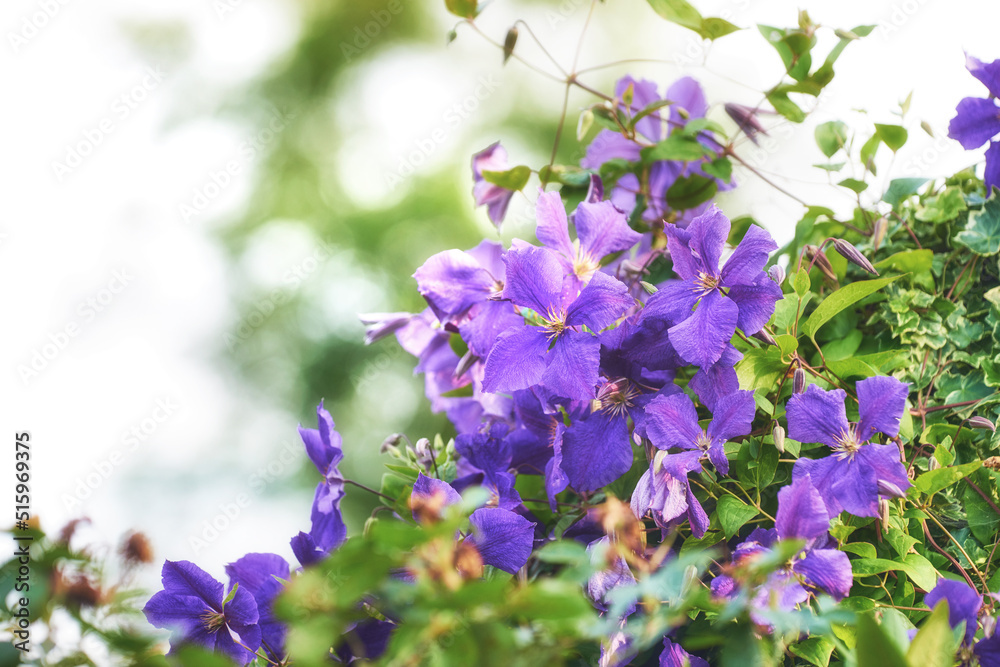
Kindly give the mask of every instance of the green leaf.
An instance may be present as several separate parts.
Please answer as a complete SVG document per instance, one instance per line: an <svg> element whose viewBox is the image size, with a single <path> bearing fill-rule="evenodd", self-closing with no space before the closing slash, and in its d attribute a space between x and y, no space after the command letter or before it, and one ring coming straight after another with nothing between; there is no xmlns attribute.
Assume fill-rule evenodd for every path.
<svg viewBox="0 0 1000 667"><path fill-rule="evenodd" d="M539 176L544 183L556 182L573 187L587 187L590 182L591 172L572 165L562 165L556 164L551 166L547 165L543 166L539 171ZM616 160L605 163L606 166L618 160Z"/></svg>
<svg viewBox="0 0 1000 667"><path fill-rule="evenodd" d="M870 614L863 614L858 617L857 624L857 645L856 649L857 667L910 667L901 650Z"/></svg>
<svg viewBox="0 0 1000 667"><path fill-rule="evenodd" d="M478 10L478 0L445 0L445 5L448 11L453 14L462 18L474 18Z"/></svg>
<svg viewBox="0 0 1000 667"><path fill-rule="evenodd" d="M811 288L811 280L808 273L805 269L799 269L793 278L792 285L794 292L800 297L805 295Z"/></svg>
<svg viewBox="0 0 1000 667"><path fill-rule="evenodd" d="M222 603L223 607L234 599L239 587L239 583L235 582L232 588L229 592L225 597Z"/></svg>
<svg viewBox="0 0 1000 667"><path fill-rule="evenodd" d="M979 211L970 211L965 229L957 234L955 238L956 242L968 248L978 255L985 256L996 255L1000 250L1000 197L995 190L993 195Z"/></svg>
<svg viewBox="0 0 1000 667"><path fill-rule="evenodd" d="M779 349L772 346L749 350L744 353L744 357L736 366L736 371L741 388L753 390L758 389L772 390L789 365L781 360L781 353Z"/></svg>
<svg viewBox="0 0 1000 667"><path fill-rule="evenodd" d="M486 170L482 171L483 178L488 182L499 186L507 190L518 191L525 187L531 175L531 169L527 166L521 165L505 171L490 171Z"/></svg>
<svg viewBox="0 0 1000 667"><path fill-rule="evenodd" d="M894 152L898 151L906 142L908 137L908 133L906 129L897 125L875 124L876 129L876 133L884 144Z"/></svg>
<svg viewBox="0 0 1000 667"><path fill-rule="evenodd" d="M1000 516L986 500L970 485L966 484L962 497L970 530L979 542L987 545L993 541L1000 525ZM977 482L988 480L988 483L976 483L980 490L992 498L995 504L998 500L994 492L998 484L989 471L985 470L978 474Z"/></svg>
<svg viewBox="0 0 1000 667"><path fill-rule="evenodd" d="M930 270L933 262L933 251L929 249L914 249L901 251L875 263L874 267L880 271L891 269L904 273L921 274Z"/></svg>
<svg viewBox="0 0 1000 667"><path fill-rule="evenodd" d="M824 155L829 158L846 145L847 139L847 125L840 121L830 121L816 126L815 133L815 139L817 144Z"/></svg>
<svg viewBox="0 0 1000 667"><path fill-rule="evenodd" d="M685 0L647 0L648 4L663 18L676 24L694 31L705 39L714 40L741 29L722 18L703 18L696 8Z"/></svg>
<svg viewBox="0 0 1000 667"><path fill-rule="evenodd" d="M863 181L851 178L847 178L838 183L838 185L849 189L857 193L860 193L864 191L868 188L868 184Z"/></svg>
<svg viewBox="0 0 1000 667"><path fill-rule="evenodd" d="M883 200L895 208L904 199L916 193L930 179L924 178L901 178L892 180L886 192L883 196Z"/></svg>
<svg viewBox="0 0 1000 667"><path fill-rule="evenodd" d="M956 483L982 466L982 461L977 460L962 465L938 469L929 471L916 478L914 485L922 492L927 495L931 495Z"/></svg>
<svg viewBox="0 0 1000 667"><path fill-rule="evenodd" d="M803 333L812 338L822 326L840 312L898 279L899 276L895 276L872 280L856 282L845 286L826 297L817 307L802 327Z"/></svg>
<svg viewBox="0 0 1000 667"><path fill-rule="evenodd" d="M756 508L746 504L736 497L727 494L720 497L717 506L719 521L727 539L731 539L745 524L759 513Z"/></svg>
<svg viewBox="0 0 1000 667"><path fill-rule="evenodd" d="M915 553L908 553L902 560L891 560L879 558L867 559L859 559L852 561L852 568L855 576L869 576L890 571L904 571L917 586L926 590L931 590L934 586L939 575L929 560Z"/></svg>
<svg viewBox="0 0 1000 667"><path fill-rule="evenodd" d="M720 157L703 165L702 168L705 173L711 176L714 176L724 182L729 182L731 178L733 169L731 161L727 158Z"/></svg>
<svg viewBox="0 0 1000 667"><path fill-rule="evenodd" d="M678 178L666 193L667 204L674 210L686 210L694 208L710 199L715 195L718 188L717 180L696 174Z"/></svg>
<svg viewBox="0 0 1000 667"><path fill-rule="evenodd" d="M924 206L918 209L916 216L919 221L937 223L951 221L967 208L963 193L960 187L949 187L939 194L924 201ZM978 238L978 234L973 236Z"/></svg>
<svg viewBox="0 0 1000 667"><path fill-rule="evenodd" d="M810 638L797 644L793 644L788 647L791 653L807 661L811 664L817 667L828 667L830 658L835 647L833 643L825 637L819 636Z"/></svg>
<svg viewBox="0 0 1000 667"><path fill-rule="evenodd" d="M558 540L545 545L535 553L535 557L542 562L577 565L589 562L589 557L584 546L572 540Z"/></svg>
<svg viewBox="0 0 1000 667"><path fill-rule="evenodd" d="M677 133L673 133L664 140L651 147L646 148L641 151L641 155L644 162L667 161L691 161L698 160L707 155L712 154L712 151L703 146L695 137Z"/></svg>
<svg viewBox="0 0 1000 667"><path fill-rule="evenodd" d="M911 665L919 665L923 667L951 667L955 661L955 652L958 646L949 623L948 602L944 600L934 607L933 613L924 621L909 647L906 656Z"/></svg>
<svg viewBox="0 0 1000 667"><path fill-rule="evenodd" d="M859 154L863 165L873 174L877 173L874 163L874 158L881 143L881 137L876 133L864 144L860 150Z"/></svg>
<svg viewBox="0 0 1000 667"><path fill-rule="evenodd" d="M786 92L777 92L768 93L767 98L768 102L773 106L776 112L793 122L799 123L803 122L806 116L799 106L790 100Z"/></svg>

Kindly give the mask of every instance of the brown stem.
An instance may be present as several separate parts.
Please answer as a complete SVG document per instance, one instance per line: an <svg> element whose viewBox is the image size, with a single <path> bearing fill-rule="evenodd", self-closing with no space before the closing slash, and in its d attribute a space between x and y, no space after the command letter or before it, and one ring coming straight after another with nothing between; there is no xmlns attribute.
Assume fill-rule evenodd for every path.
<svg viewBox="0 0 1000 667"><path fill-rule="evenodd" d="M959 570L969 584L975 591L976 587L971 578L966 571L960 564L957 559L938 545L931 535L925 520L921 520L921 523L925 536L934 549L949 559L955 567Z"/></svg>

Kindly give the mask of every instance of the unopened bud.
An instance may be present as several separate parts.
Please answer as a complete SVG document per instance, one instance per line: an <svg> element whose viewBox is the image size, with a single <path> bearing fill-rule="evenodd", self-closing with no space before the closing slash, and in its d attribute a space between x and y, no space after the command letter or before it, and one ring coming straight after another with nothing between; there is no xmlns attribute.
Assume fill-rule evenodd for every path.
<svg viewBox="0 0 1000 667"><path fill-rule="evenodd" d="M996 432L996 425L990 420L981 416L973 416L967 420L967 424L970 428L988 430L992 432Z"/></svg>
<svg viewBox="0 0 1000 667"><path fill-rule="evenodd" d="M596 174L591 174L589 182L588 191L585 200L590 203L598 203L602 201L604 196L604 189L603 182L600 176Z"/></svg>
<svg viewBox="0 0 1000 667"><path fill-rule="evenodd" d="M779 424L775 424L772 433L774 445L779 453L785 453L785 448L784 446L786 433L784 428Z"/></svg>
<svg viewBox="0 0 1000 667"><path fill-rule="evenodd" d="M935 470L941 468L941 465L937 458L932 455L928 460L928 470Z"/></svg>
<svg viewBox="0 0 1000 667"><path fill-rule="evenodd" d="M889 497L902 498L906 495L899 487L892 483L884 480L878 480L877 487L880 495Z"/></svg>
<svg viewBox="0 0 1000 667"><path fill-rule="evenodd" d="M414 316L410 313L399 312L395 313L376 313L362 314L358 316L361 321L366 327L364 342L369 345L397 331L410 323Z"/></svg>
<svg viewBox="0 0 1000 667"><path fill-rule="evenodd" d="M469 349L462 357L456 366L453 376L457 379L463 376L480 358Z"/></svg>
<svg viewBox="0 0 1000 667"><path fill-rule="evenodd" d="M767 271L768 275L774 282L780 286L784 281L786 277L786 272L783 266L778 265L774 265Z"/></svg>
<svg viewBox="0 0 1000 667"><path fill-rule="evenodd" d="M647 294L651 295L655 294L659 289L654 285L645 281L640 281L640 285Z"/></svg>
<svg viewBox="0 0 1000 667"><path fill-rule="evenodd" d="M767 131L760 123L756 116L761 110L734 103L728 103L723 106L726 112L739 128L754 144L758 144L756 133L767 135Z"/></svg>
<svg viewBox="0 0 1000 667"><path fill-rule="evenodd" d="M403 441L408 442L408 440L404 434L398 433L393 433L385 438L379 449L381 455L396 449Z"/></svg>
<svg viewBox="0 0 1000 667"><path fill-rule="evenodd" d="M877 271L868 259L853 245L841 239L834 239L834 245L837 251L849 261L855 264L873 275L879 275Z"/></svg>
<svg viewBox="0 0 1000 667"><path fill-rule="evenodd" d="M997 618L994 616L985 615L980 621L984 634L984 638L987 639L992 638L995 632L997 624Z"/></svg>
<svg viewBox="0 0 1000 667"><path fill-rule="evenodd" d="M506 36L503 48L503 62L505 65L512 55L518 38L518 31L516 26L513 26L508 32Z"/></svg>
<svg viewBox="0 0 1000 667"><path fill-rule="evenodd" d="M805 371L801 368L797 368L793 375L793 394L800 394L804 392L806 387L806 376Z"/></svg>
<svg viewBox="0 0 1000 667"><path fill-rule="evenodd" d="M806 245L805 248L806 255L816 268L818 268L830 281L837 282L837 277L832 266L824 253L820 251L820 248L814 245Z"/></svg>
<svg viewBox="0 0 1000 667"><path fill-rule="evenodd" d="M776 342L772 335L764 329L761 330L753 334L752 333L752 337L768 345L777 346Z"/></svg>
<svg viewBox="0 0 1000 667"><path fill-rule="evenodd" d="M888 229L888 218L882 215L874 224L872 238L873 251L877 251L884 240Z"/></svg>
<svg viewBox="0 0 1000 667"><path fill-rule="evenodd" d="M889 528L889 515L890 505L887 499L883 498L879 500L879 517L883 531L887 532Z"/></svg>

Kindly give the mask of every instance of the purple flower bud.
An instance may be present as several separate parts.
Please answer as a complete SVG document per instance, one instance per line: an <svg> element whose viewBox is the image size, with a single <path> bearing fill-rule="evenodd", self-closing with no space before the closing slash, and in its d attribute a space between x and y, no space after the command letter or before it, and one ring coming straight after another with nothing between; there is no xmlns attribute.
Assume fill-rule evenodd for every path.
<svg viewBox="0 0 1000 667"><path fill-rule="evenodd" d="M497 142L473 156L472 162L473 180L473 194L476 206L487 206L488 217L499 228L506 214L507 209L514 192L485 180L482 171L505 171L509 168L506 150Z"/></svg>
<svg viewBox="0 0 1000 667"><path fill-rule="evenodd" d="M988 430L992 432L996 432L996 425L990 420L981 416L973 416L968 419L967 423L970 428Z"/></svg>
<svg viewBox="0 0 1000 667"><path fill-rule="evenodd" d="M598 203L603 200L604 194L604 189L603 182L600 176L596 174L591 174L587 194L584 201L591 203Z"/></svg>
<svg viewBox="0 0 1000 667"><path fill-rule="evenodd" d="M398 312L396 313L377 313L359 314L359 318L366 327L364 341L367 346L393 333L407 325L415 315L410 313Z"/></svg>
<svg viewBox="0 0 1000 667"><path fill-rule="evenodd" d="M471 350L468 350L459 361L453 374L454 378L458 379L462 377L480 358L474 354Z"/></svg>
<svg viewBox="0 0 1000 667"><path fill-rule="evenodd" d="M777 346L775 339L765 329L761 329L761 330L753 334L752 333L752 337L768 345L773 346Z"/></svg>
<svg viewBox="0 0 1000 667"><path fill-rule="evenodd" d="M882 215L874 224L872 235L873 250L877 251L885 237L888 227L888 218Z"/></svg>
<svg viewBox="0 0 1000 667"><path fill-rule="evenodd" d="M806 256L813 264L817 268L831 281L837 282L837 277L828 259L818 246L812 245L806 245L804 248Z"/></svg>
<svg viewBox="0 0 1000 667"><path fill-rule="evenodd" d="M767 272L769 276L774 282L780 286L784 281L786 277L786 272L783 266L777 265L773 265Z"/></svg>
<svg viewBox="0 0 1000 667"><path fill-rule="evenodd" d="M879 501L879 517L883 531L887 532L889 528L889 515L890 505L888 500L882 497Z"/></svg>
<svg viewBox="0 0 1000 667"><path fill-rule="evenodd" d="M785 453L785 448L784 446L786 433L783 427L776 423L772 431L772 434L775 448L781 453Z"/></svg>
<svg viewBox="0 0 1000 667"><path fill-rule="evenodd" d="M379 449L381 455L397 448L402 442L408 442L407 438L404 434L398 433L393 433L385 438Z"/></svg>
<svg viewBox="0 0 1000 667"><path fill-rule="evenodd" d="M879 275L877 271L868 259L853 245L841 239L834 239L834 245L837 251L849 261L855 264L873 275Z"/></svg>
<svg viewBox="0 0 1000 667"><path fill-rule="evenodd" d="M761 110L734 103L728 103L724 105L725 111L736 123L741 131L756 145L759 142L755 136L758 132L767 136L767 130L759 123L757 116Z"/></svg>
<svg viewBox="0 0 1000 667"><path fill-rule="evenodd" d="M805 391L806 381L805 371L801 368L797 368L793 375L793 394L800 394Z"/></svg>
<svg viewBox="0 0 1000 667"><path fill-rule="evenodd" d="M906 494L896 485L891 482L885 480L879 479L877 484L878 486L878 491L881 496L884 496L900 498L905 497Z"/></svg>

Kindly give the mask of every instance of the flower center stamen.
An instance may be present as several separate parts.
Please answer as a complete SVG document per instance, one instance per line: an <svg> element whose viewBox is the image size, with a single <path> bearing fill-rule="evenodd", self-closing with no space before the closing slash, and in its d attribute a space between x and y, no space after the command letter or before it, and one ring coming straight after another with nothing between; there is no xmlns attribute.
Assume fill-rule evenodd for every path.
<svg viewBox="0 0 1000 667"><path fill-rule="evenodd" d="M614 417L627 416L628 409L634 406L633 399L641 393L626 378L620 378L607 383L599 390L597 397L594 401L594 411L603 411Z"/></svg>
<svg viewBox="0 0 1000 667"><path fill-rule="evenodd" d="M840 460L846 459L852 459L863 443L859 442L856 432L857 424L851 423L848 427L847 431L842 431L839 435L834 438L836 445L835 447L836 455Z"/></svg>
<svg viewBox="0 0 1000 667"><path fill-rule="evenodd" d="M217 632L225 623L225 617L222 613L212 610L208 610L199 616L206 629L210 632Z"/></svg>
<svg viewBox="0 0 1000 667"><path fill-rule="evenodd" d="M711 445L712 440L711 439L704 430L703 430L696 440L695 444L702 451L708 451Z"/></svg>
<svg viewBox="0 0 1000 667"><path fill-rule="evenodd" d="M695 280L696 285L698 286L700 290L707 292L717 288L720 281L719 277L704 272L700 272Z"/></svg>

